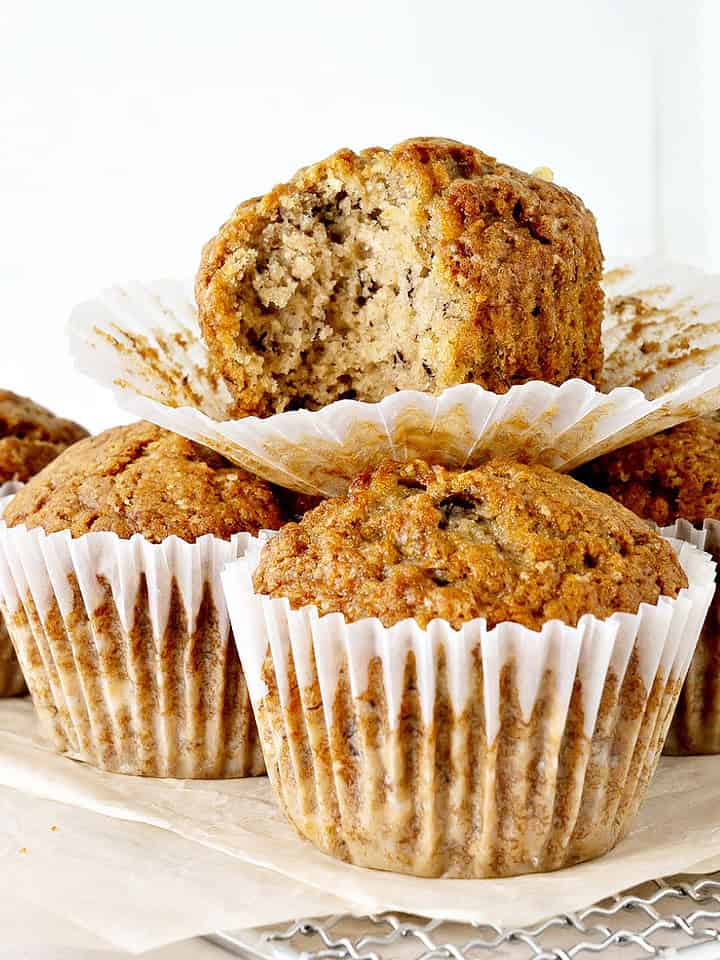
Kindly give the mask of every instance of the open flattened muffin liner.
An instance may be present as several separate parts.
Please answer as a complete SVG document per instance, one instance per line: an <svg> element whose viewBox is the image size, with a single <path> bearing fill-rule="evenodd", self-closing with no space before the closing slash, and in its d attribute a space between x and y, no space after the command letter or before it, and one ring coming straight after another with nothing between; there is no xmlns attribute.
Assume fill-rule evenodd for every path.
<svg viewBox="0 0 720 960"><path fill-rule="evenodd" d="M720 590L716 589L693 657L684 683L666 741L665 753L676 756L706 754L720 754ZM662 529L663 536L678 536L692 542L712 556L716 563L720 561L720 520L706 519L700 530L684 520Z"/></svg>
<svg viewBox="0 0 720 960"><path fill-rule="evenodd" d="M235 634L244 636L240 655L254 707L268 773L285 814L301 834L325 852L358 865L424 876L473 877L503 876L556 869L602 855L627 833L660 756L668 727L714 588L715 563L692 543L671 540L690 583L674 600L663 596L655 605L642 604L636 614L618 613L603 622L588 614L574 628L552 620L539 633L510 622L490 630L478 619L457 630L436 619L424 631L411 619L386 629L374 618L347 624L340 613L319 617L315 606L292 610L287 601L255 594L251 583L261 544L252 543L245 558L229 565L221 575Z"/></svg>
<svg viewBox="0 0 720 960"><path fill-rule="evenodd" d="M191 544L173 536L156 545L137 535L125 540L112 533L95 532L73 539L68 531L46 535L40 528L8 527L0 520L0 605L41 722L58 751L110 771L138 775L190 778L238 777L264 774L264 765L248 693L233 638L219 577L223 565L243 555L252 537L240 533L227 542L208 535ZM8 499L0 502L0 517L8 504Z"/></svg>
<svg viewBox="0 0 720 960"><path fill-rule="evenodd" d="M226 384L212 373L191 294L182 284L170 281L114 288L74 309L70 324L71 348L80 369L114 391L119 403L133 413L212 448L260 477L306 494L341 495L356 474L388 457L398 459L425 458L451 466L473 466L494 454L514 455L567 471L606 452L686 420L720 408L720 278L653 259L620 264L606 274L605 363L601 391L579 379L557 386L534 381L499 396L472 383L453 387L436 396L414 391L401 391L375 404L343 399L315 412L299 410L261 418L232 419L232 398Z"/></svg>
<svg viewBox="0 0 720 960"><path fill-rule="evenodd" d="M17 696L26 692L26 684L2 614L0 614L0 698ZM23 484L13 481L0 484L0 502L15 493Z"/></svg>

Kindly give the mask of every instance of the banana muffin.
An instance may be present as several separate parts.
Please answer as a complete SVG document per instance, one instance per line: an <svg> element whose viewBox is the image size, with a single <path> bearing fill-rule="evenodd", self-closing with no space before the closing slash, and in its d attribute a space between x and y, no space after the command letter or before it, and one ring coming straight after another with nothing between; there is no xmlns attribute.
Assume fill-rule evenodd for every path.
<svg viewBox="0 0 720 960"><path fill-rule="evenodd" d="M260 528L279 528L285 516L272 488L210 450L150 424L141 422L104 431L71 447L24 487L7 506L0 528L0 605L38 712L59 751L115 772L170 777L231 777L263 774L264 766L248 694L218 577L226 562L239 558Z"/></svg>
<svg viewBox="0 0 720 960"><path fill-rule="evenodd" d="M425 876L470 877L503 876L561 868L605 853L627 832L655 767L713 588L714 564L691 544L673 544L615 501L547 468L497 459L471 470L451 470L421 462L385 463L357 478L346 497L326 501L222 573L232 622L252 625L253 641L239 648L270 777L285 814L303 836L328 854L358 865Z"/></svg>
<svg viewBox="0 0 720 960"><path fill-rule="evenodd" d="M545 179L519 171L470 146L440 138L416 138L389 149L372 148L357 154L346 148L298 173L287 183L240 205L204 250L195 286L201 326L213 367L224 377L237 402L237 415L267 415L293 408L315 409L343 397L375 402L401 388L437 392L455 384L474 382L499 393L533 378L559 383L576 376L595 382L601 369L602 255L594 218L577 196Z"/></svg>
<svg viewBox="0 0 720 960"><path fill-rule="evenodd" d="M356 479L346 498L328 500L304 516L299 524L289 524L265 547L253 579L256 591L274 597L287 597L294 608L315 604L320 614L342 612L348 621L377 616L386 627L410 617L424 628L434 617L448 621L454 628L482 616L489 626L512 620L535 630L554 618L574 626L586 612L603 619L621 610L635 613L641 603L655 604L661 595L674 597L687 582L670 545L638 518L609 498L547 468L496 459L471 471L454 471L420 461L403 464L388 462Z"/></svg>
<svg viewBox="0 0 720 960"><path fill-rule="evenodd" d="M74 422L57 417L46 408L8 390L0 390L0 489L3 495L13 491L12 483L25 482L41 470L71 444L88 435L86 430ZM26 691L24 679L3 620L0 615L0 697L16 696Z"/></svg>
<svg viewBox="0 0 720 960"><path fill-rule="evenodd" d="M580 468L576 475L590 485L607 493L640 516L662 527L682 519L707 528L706 550L720 563L720 420L717 414L684 423L610 453ZM666 744L666 752L676 755L697 754L720 754L720 596L716 593L684 685Z"/></svg>
<svg viewBox="0 0 720 960"><path fill-rule="evenodd" d="M7 390L0 390L0 484L12 481L26 482L53 460L69 446L88 435L86 430L74 422L55 416L52 412L29 399Z"/></svg>
<svg viewBox="0 0 720 960"><path fill-rule="evenodd" d="M670 524L682 518L694 523L702 523L705 518L720 517L720 419L715 415L684 422L663 432L635 442L588 463L575 472L578 479L609 495L637 514L661 526Z"/></svg>
<svg viewBox="0 0 720 960"><path fill-rule="evenodd" d="M110 531L125 539L137 533L152 543L159 543L172 534L190 542L208 533L223 540L241 531L256 535L261 528L278 529L285 518L278 495L269 484L236 466L212 450L142 420L130 425L111 429L76 444L17 494L7 508L3 519L9 527L24 524L27 528L41 527L47 534L67 529L74 538L95 531Z"/></svg>

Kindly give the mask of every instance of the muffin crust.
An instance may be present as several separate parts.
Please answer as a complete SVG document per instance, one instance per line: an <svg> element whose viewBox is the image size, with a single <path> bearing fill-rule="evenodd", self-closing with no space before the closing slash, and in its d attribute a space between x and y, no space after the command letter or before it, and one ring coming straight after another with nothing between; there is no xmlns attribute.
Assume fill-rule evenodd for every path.
<svg viewBox="0 0 720 960"><path fill-rule="evenodd" d="M454 471L419 461L403 464L388 461L356 479L347 497L325 501L296 523L289 524L264 548L253 579L257 593L287 598L294 609L314 603L321 615L341 611L348 621L377 616L386 627L413 616L423 628L435 617L447 620L456 628L475 618L484 617L490 626L512 620L535 630L553 618L574 626L585 612L603 619L620 610L635 613L641 603L655 604L661 595L673 597L688 583L670 545L641 520L613 500L547 468L498 459L470 471Z"/></svg>
<svg viewBox="0 0 720 960"><path fill-rule="evenodd" d="M88 435L87 431L77 423L55 416L51 411L27 398L6 390L0 390L0 483L15 481L26 482L72 444Z"/></svg>
<svg viewBox="0 0 720 960"><path fill-rule="evenodd" d="M172 534L190 542L207 533L226 540L238 532L257 533L261 528L276 529L283 523L283 514L271 485L242 470L211 450L143 421L126 426L116 427L75 444L18 493L6 509L4 519L8 526L41 527L47 534L68 529L75 538L93 531L111 531L126 539L137 533L156 544Z"/></svg>
<svg viewBox="0 0 720 960"><path fill-rule="evenodd" d="M416 138L389 149L372 148L357 154L347 149L299 172L287 183L240 205L204 250L195 286L201 325L214 366L226 380L237 401L237 413L264 415L300 407L313 409L343 397L375 402L398 389L419 389L435 393L457 383L476 382L499 393L533 378L559 383L575 375L595 382L601 369L602 255L593 216L576 196L561 187L501 163L471 146L440 138Z"/></svg>
<svg viewBox="0 0 720 960"><path fill-rule="evenodd" d="M582 467L577 473L585 482L607 493L642 517L661 526L668 526L681 519L707 528L705 548L720 565L720 535L715 520L720 519L720 417L714 415L683 423L673 428L610 453ZM665 752L672 755L720 754L720 591L716 590L687 674L670 727Z"/></svg>
<svg viewBox="0 0 720 960"><path fill-rule="evenodd" d="M663 432L631 444L595 460L576 471L578 478L596 489L603 491L640 516L661 526L668 525L681 518L697 524L709 517L720 518L720 421L716 415L686 422Z"/></svg>

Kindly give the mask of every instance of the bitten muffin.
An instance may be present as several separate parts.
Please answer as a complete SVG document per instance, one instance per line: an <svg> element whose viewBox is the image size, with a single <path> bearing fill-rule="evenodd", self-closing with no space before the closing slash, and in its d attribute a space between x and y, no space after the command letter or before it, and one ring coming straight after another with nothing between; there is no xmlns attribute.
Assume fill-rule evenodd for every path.
<svg viewBox="0 0 720 960"><path fill-rule="evenodd" d="M720 420L715 415L683 423L669 430L626 446L582 467L576 474L592 486L605 492L639 515L662 527L683 519L701 527L705 521L708 529L706 546L716 561L720 561ZM676 755L720 753L720 596L716 593L683 688L666 744L666 752Z"/></svg>
<svg viewBox="0 0 720 960"><path fill-rule="evenodd" d="M27 481L42 469L68 446L87 435L87 431L76 423L57 417L48 410L28 398L20 396L8 390L0 390L0 491L3 495L12 491L10 484ZM0 615L0 697L16 696L26 691L24 679L3 620Z"/></svg>
<svg viewBox="0 0 720 960"><path fill-rule="evenodd" d="M237 626L251 624L253 641L239 648L270 777L283 810L301 834L325 852L358 865L425 876L484 877L552 870L606 853L627 831L659 758L669 722L713 588L714 568L708 556L687 544L676 550L648 525L609 498L545 468L496 459L470 471L450 470L420 462L386 463L356 479L346 497L325 501L257 550L224 570L223 582L231 618Z"/></svg>
<svg viewBox="0 0 720 960"><path fill-rule="evenodd" d="M53 460L69 446L88 435L86 430L74 422L57 417L47 409L27 398L6 390L0 390L0 484L12 481L26 482Z"/></svg>
<svg viewBox="0 0 720 960"><path fill-rule="evenodd" d="M293 408L315 409L342 397L375 402L401 388L438 392L457 383L474 382L499 393L533 378L558 383L575 376L595 382L601 369L602 256L594 218L577 196L547 180L516 170L470 146L439 138L416 138L389 149L372 148L357 154L347 149L300 171L287 183L240 205L204 249L195 287L201 326L213 365L226 380L237 401L237 413L265 416Z"/></svg>
<svg viewBox="0 0 720 960"><path fill-rule="evenodd" d="M424 628L433 618L442 618L455 627L482 616L490 627L508 620L536 629L555 618L574 626L586 612L603 619L621 610L635 613L641 603L655 604L661 595L674 597L687 582L671 546L632 513L572 479L545 468L496 459L471 471L453 471L419 461L403 464L389 462L358 477L346 498L329 500L305 515L299 524L288 524L265 548L254 577L255 590L273 597L287 597L294 608L315 604L320 614L342 612L348 622L376 616L386 627L411 616Z"/></svg>
<svg viewBox="0 0 720 960"><path fill-rule="evenodd" d="M0 595L2 609L37 710L58 750L108 770L129 774L174 777L230 777L262 774L264 766L248 694L218 577L224 564L242 555L255 532L281 526L284 516L272 487L207 449L145 422L112 429L74 445L26 485L7 506L0 528Z"/></svg>

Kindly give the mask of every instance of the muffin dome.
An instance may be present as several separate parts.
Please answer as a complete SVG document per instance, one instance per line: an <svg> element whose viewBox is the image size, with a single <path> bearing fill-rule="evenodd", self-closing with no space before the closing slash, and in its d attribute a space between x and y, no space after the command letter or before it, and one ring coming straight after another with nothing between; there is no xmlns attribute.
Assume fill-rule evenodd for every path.
<svg viewBox="0 0 720 960"><path fill-rule="evenodd" d="M125 539L137 533L156 544L172 534L190 542L207 533L226 540L239 531L255 534L262 528L275 529L282 525L283 515L271 485L242 470L207 448L143 421L115 428L76 443L19 492L9 504L3 518L8 526L41 527L47 534L68 529L75 538L93 531L110 531Z"/></svg>
<svg viewBox="0 0 720 960"><path fill-rule="evenodd" d="M661 595L673 597L688 583L670 545L636 516L613 500L549 469L497 459L470 471L455 471L417 461L405 464L388 462L356 479L347 497L325 501L296 524L288 524L263 550L253 580L257 593L287 598L294 609L313 603L321 615L341 611L349 621L376 616L386 627L410 617L424 627L434 618L446 619L455 627L482 616L490 627L502 621L515 621L535 630L553 618L574 626L585 612L603 619L618 611L636 612L641 603L655 604Z"/></svg>
<svg viewBox="0 0 720 960"><path fill-rule="evenodd" d="M293 408L315 409L343 397L376 402L401 388L438 392L454 384L473 381L497 392L535 378L557 383L576 376L595 381L601 369L602 255L593 216L576 196L559 186L505 165L472 147L445 139L417 138L388 149L373 148L358 154L346 149L300 172L265 196L244 202L205 248L195 286L201 325L215 369L225 378L237 401L237 414L267 415Z"/></svg>
<svg viewBox="0 0 720 960"><path fill-rule="evenodd" d="M671 524L681 517L693 523L702 523L706 517L720 518L720 421L714 416L690 421L612 452L580 468L576 473L579 479L598 490L602 490L637 514L662 526Z"/></svg>
<svg viewBox="0 0 720 960"><path fill-rule="evenodd" d="M0 483L15 481L26 482L72 444L88 435L87 431L76 423L56 416L46 408L8 390L0 390Z"/></svg>

